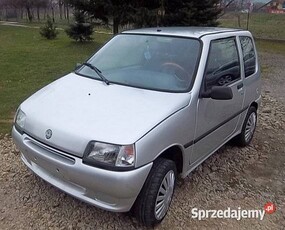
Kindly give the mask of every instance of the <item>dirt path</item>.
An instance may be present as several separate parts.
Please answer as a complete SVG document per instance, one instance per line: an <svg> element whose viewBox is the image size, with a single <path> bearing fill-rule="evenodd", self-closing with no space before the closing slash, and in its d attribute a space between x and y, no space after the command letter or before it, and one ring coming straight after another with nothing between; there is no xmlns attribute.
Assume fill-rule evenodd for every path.
<svg viewBox="0 0 285 230"><path fill-rule="evenodd" d="M34 26L22 24L18 22L1 21L0 21L0 25L8 26L19 27L29 28L40 29L40 27L38 26ZM112 35L113 33L102 31L95 30L94 32L97 33L104 34L108 34ZM58 26L57 30L65 31L64 30L63 28L59 28Z"/></svg>
<svg viewBox="0 0 285 230"><path fill-rule="evenodd" d="M270 71L265 71L263 91L263 106L259 112L259 122L255 137L251 146L242 149L228 145L221 149L200 166L183 181L179 182L171 208L165 220L155 229L277 229L284 229L285 223L285 134L284 79L285 56L261 54L261 62L269 66ZM125 214L110 213L85 204L59 191L29 172L19 159L19 154L9 137L5 137L0 143L0 229L139 229L143 229L133 218ZM206 219L201 221L191 218L191 209L195 207L201 209L239 209L263 209L264 204L269 201L273 202L277 207L277 211L272 214L266 214L264 220L250 219L237 220L225 219Z"/></svg>

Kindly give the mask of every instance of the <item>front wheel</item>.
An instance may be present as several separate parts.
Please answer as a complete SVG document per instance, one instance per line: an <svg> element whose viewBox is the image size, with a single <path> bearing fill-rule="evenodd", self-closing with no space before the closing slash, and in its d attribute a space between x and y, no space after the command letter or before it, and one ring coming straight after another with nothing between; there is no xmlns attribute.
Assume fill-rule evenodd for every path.
<svg viewBox="0 0 285 230"><path fill-rule="evenodd" d="M153 166L145 183L134 205L134 211L137 218L141 223L149 227L157 224L161 222L166 215L167 212L171 203L175 187L176 181L177 172L175 163L171 160L162 158L158 158L154 163Z"/></svg>

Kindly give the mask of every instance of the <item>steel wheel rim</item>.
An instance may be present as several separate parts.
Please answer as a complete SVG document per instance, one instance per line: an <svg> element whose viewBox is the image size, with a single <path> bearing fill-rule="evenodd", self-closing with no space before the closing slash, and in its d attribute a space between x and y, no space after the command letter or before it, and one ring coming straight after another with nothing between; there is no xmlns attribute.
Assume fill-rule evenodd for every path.
<svg viewBox="0 0 285 230"><path fill-rule="evenodd" d="M225 78L223 76L220 80L219 78L218 84L222 86L226 83Z"/></svg>
<svg viewBox="0 0 285 230"><path fill-rule="evenodd" d="M226 76L225 79L225 83L230 83L232 81L232 77L230 76Z"/></svg>
<svg viewBox="0 0 285 230"><path fill-rule="evenodd" d="M256 115L253 111L253 113L251 113L246 124L245 133L245 141L248 142L250 141L252 137L255 130L256 124Z"/></svg>
<svg viewBox="0 0 285 230"><path fill-rule="evenodd" d="M155 204L155 216L157 220L161 220L166 214L171 202L173 193L174 191L175 179L175 175L173 170L170 170L165 176L163 179L158 191Z"/></svg>

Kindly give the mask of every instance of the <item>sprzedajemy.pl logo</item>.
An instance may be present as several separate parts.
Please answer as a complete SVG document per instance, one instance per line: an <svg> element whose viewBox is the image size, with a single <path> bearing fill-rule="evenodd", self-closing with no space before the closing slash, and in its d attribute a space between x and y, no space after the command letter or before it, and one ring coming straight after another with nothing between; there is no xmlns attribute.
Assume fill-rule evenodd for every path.
<svg viewBox="0 0 285 230"><path fill-rule="evenodd" d="M263 220L266 213L267 214L271 214L275 212L276 211L276 207L273 203L269 202L264 205L264 209L249 210L243 209L239 207L236 209L231 209L229 206L227 209L223 210L214 210L216 209L210 210L206 210L195 208L191 209L192 218L196 219L201 220L209 218L228 219L234 219L238 220L245 219L256 219Z"/></svg>

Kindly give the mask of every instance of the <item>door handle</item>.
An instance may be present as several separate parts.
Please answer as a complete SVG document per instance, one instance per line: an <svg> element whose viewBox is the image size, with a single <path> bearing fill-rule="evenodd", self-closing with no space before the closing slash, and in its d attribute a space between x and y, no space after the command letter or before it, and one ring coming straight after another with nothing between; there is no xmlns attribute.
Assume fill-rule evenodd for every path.
<svg viewBox="0 0 285 230"><path fill-rule="evenodd" d="M237 88L238 90L242 88L243 87L243 83L241 83L237 85Z"/></svg>

